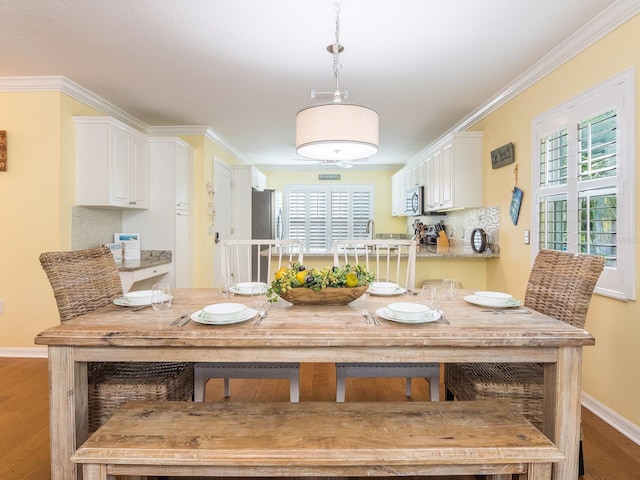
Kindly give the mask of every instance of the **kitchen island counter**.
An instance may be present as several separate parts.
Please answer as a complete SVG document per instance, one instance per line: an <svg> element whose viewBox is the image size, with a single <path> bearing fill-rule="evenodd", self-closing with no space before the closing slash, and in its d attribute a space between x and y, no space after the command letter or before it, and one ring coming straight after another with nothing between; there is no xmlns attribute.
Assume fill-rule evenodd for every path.
<svg viewBox="0 0 640 480"><path fill-rule="evenodd" d="M418 245L416 255L416 259L429 258L443 259L448 258L476 258L480 259L499 258L499 247L493 244L484 253L475 253L469 244L463 244L453 241L449 247L438 247L435 245ZM304 252L304 258L320 259L323 258L333 258L333 253L317 252Z"/></svg>

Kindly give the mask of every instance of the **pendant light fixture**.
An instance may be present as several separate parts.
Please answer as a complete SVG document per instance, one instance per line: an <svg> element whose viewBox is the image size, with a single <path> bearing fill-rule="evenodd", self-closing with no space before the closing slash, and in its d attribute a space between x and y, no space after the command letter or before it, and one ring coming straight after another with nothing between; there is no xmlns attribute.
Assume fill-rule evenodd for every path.
<svg viewBox="0 0 640 480"><path fill-rule="evenodd" d="M305 108L296 114L296 151L299 156L317 160L337 162L342 161L356 160L370 157L378 153L378 116L377 112L369 108L357 105L343 103L349 92L339 89L339 55L345 49L339 42L339 9L336 16L335 42L326 48L333 56L333 66L335 81L335 90L327 92L314 90L310 93L313 98L329 94L333 99L332 103Z"/></svg>

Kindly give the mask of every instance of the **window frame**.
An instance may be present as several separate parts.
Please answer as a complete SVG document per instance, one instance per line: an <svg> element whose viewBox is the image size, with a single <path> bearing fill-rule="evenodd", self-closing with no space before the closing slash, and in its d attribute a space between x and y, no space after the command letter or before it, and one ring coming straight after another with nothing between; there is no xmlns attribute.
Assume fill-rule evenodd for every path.
<svg viewBox="0 0 640 480"><path fill-rule="evenodd" d="M305 192L307 207L309 206L309 192L326 192L327 201L325 218L326 232L324 249L314 247L313 242L309 241L310 235L308 220L305 228L304 253L313 254L332 254L332 239L343 239L342 235L334 238L332 234L332 193L347 193L349 197L347 201L349 209L346 229L347 237L357 239L369 238L362 227L363 221L365 226L367 221L373 217L375 192L374 186L370 184L346 184L342 185L332 184L327 185L313 184L285 184L283 195L284 214L284 230L285 238L291 238L291 217L290 196L292 192ZM369 205L367 219L354 217L354 206L355 202L351 201L353 195L364 193L369 196ZM363 230L359 234L358 230Z"/></svg>
<svg viewBox="0 0 640 480"><path fill-rule="evenodd" d="M595 192L601 189L615 189L617 205L616 254L617 263L615 267L606 266L593 293L621 300L635 300L636 254L636 147L635 143L636 125L635 68L631 68L534 118L532 124L532 262L540 248L540 203L542 197L566 194L568 205L567 252L579 252L579 211L578 200L581 192ZM613 182L609 179L578 180L579 159L577 144L577 132L579 123L605 112L607 108L616 110L617 120L617 174ZM567 128L568 169L568 185L540 186L540 139Z"/></svg>

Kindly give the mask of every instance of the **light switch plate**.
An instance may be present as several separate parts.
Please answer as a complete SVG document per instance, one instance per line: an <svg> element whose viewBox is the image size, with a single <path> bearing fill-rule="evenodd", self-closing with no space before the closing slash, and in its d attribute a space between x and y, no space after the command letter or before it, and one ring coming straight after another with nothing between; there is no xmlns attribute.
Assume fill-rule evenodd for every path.
<svg viewBox="0 0 640 480"><path fill-rule="evenodd" d="M526 245L530 244L530 230L525 230L524 233L524 242Z"/></svg>
<svg viewBox="0 0 640 480"><path fill-rule="evenodd" d="M4 313L3 312L3 301L4 300L0 299L0 314Z"/></svg>

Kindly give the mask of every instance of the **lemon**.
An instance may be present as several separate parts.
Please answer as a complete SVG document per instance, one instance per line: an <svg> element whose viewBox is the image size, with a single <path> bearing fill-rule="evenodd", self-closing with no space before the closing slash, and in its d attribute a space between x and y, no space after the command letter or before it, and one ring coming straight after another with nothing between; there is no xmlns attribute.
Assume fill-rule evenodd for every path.
<svg viewBox="0 0 640 480"><path fill-rule="evenodd" d="M346 275L345 283L347 287L356 287L358 284L358 278L356 273L352 272L351 272Z"/></svg>
<svg viewBox="0 0 640 480"><path fill-rule="evenodd" d="M287 268L285 267L281 267L275 274L275 279L279 281L287 270Z"/></svg>
<svg viewBox="0 0 640 480"><path fill-rule="evenodd" d="M303 271L301 271L296 274L296 280L302 285L306 284L305 283L306 277L308 273L307 269Z"/></svg>

